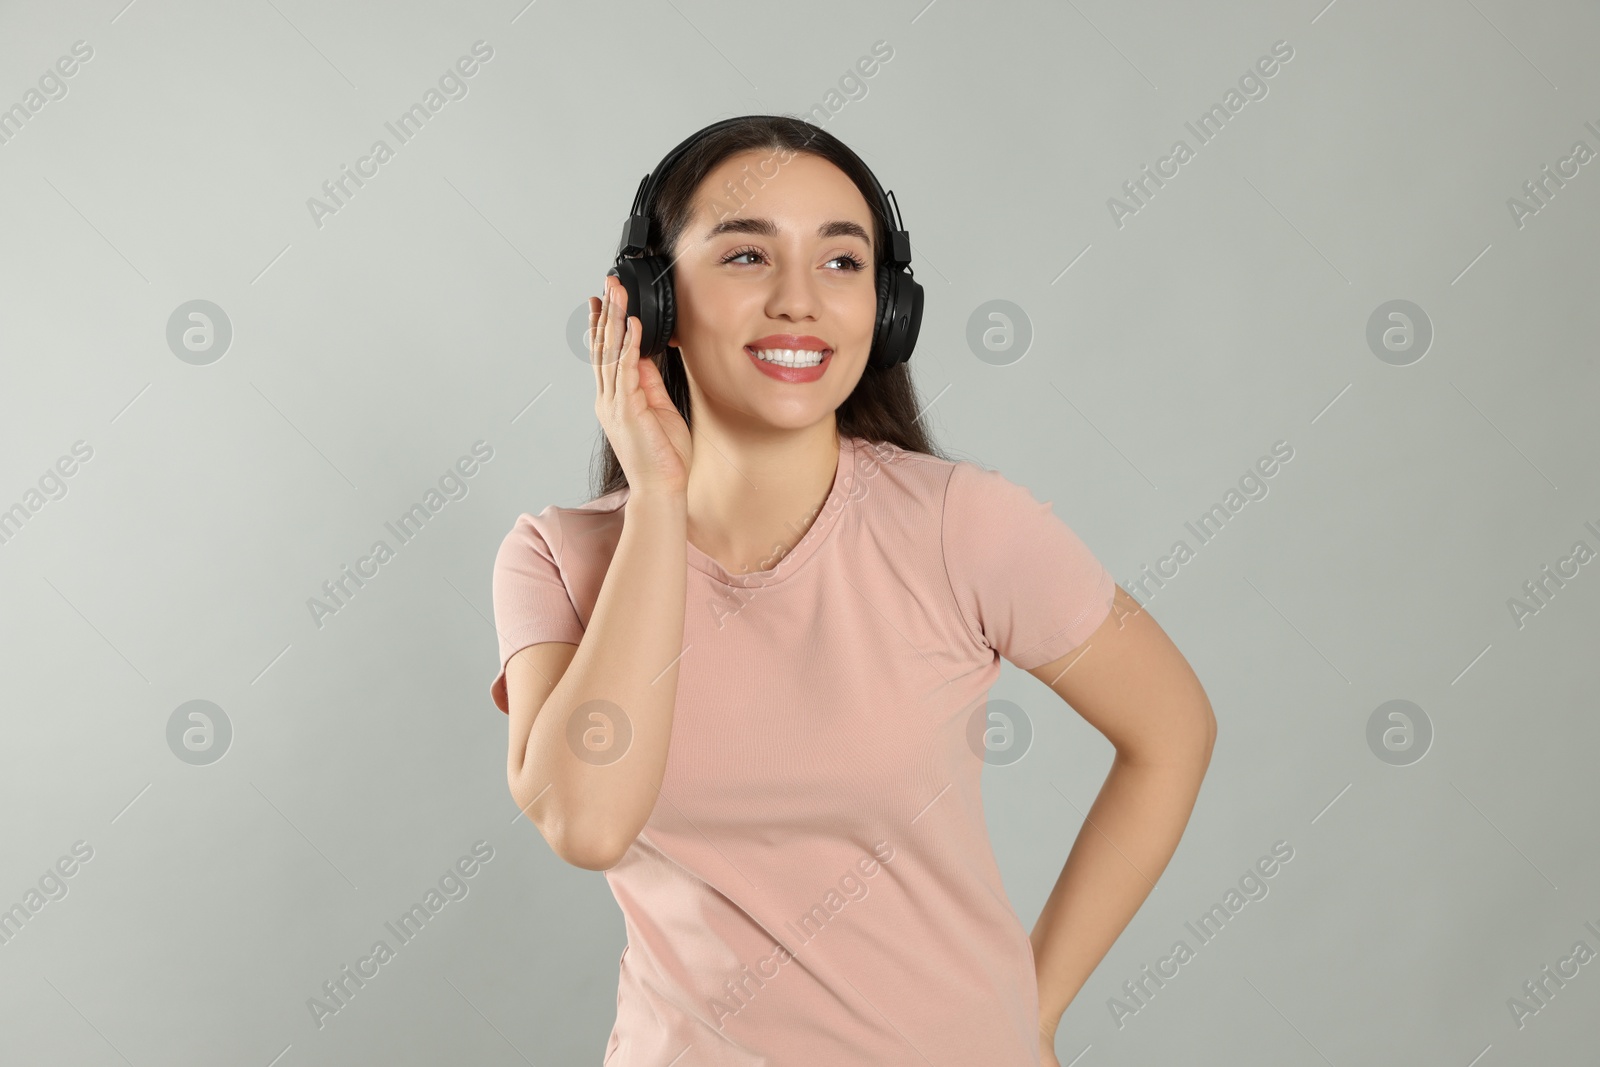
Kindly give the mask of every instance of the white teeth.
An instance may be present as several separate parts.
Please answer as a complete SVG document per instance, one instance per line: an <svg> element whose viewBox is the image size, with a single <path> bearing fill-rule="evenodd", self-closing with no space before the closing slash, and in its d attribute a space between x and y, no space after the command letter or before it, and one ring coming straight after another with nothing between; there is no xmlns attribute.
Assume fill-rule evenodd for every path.
<svg viewBox="0 0 1600 1067"><path fill-rule="evenodd" d="M807 350L789 350L774 349L770 350L752 350L759 359L790 367L806 367L819 365L825 353L821 351Z"/></svg>

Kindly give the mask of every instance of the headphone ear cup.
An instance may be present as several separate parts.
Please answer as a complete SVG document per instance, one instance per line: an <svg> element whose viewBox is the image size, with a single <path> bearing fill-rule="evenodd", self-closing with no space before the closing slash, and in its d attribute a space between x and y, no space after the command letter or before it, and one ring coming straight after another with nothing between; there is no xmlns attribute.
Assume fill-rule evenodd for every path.
<svg viewBox="0 0 1600 1067"><path fill-rule="evenodd" d="M890 332L894 302L893 285L893 271L881 268L876 275L876 323L868 365L875 368L887 368L899 361L891 353Z"/></svg>
<svg viewBox="0 0 1600 1067"><path fill-rule="evenodd" d="M657 276L656 294L658 303L658 331L657 343L651 352L645 353L641 348L641 358L665 353L675 327L676 316L675 295L670 266L663 257L650 257L661 264Z"/></svg>
<svg viewBox="0 0 1600 1067"><path fill-rule="evenodd" d="M922 285L908 274L899 274L894 285L894 304L890 328L899 362L908 361L915 347L919 335L924 305L924 293Z"/></svg>
<svg viewBox="0 0 1600 1067"><path fill-rule="evenodd" d="M886 369L909 360L918 338L923 310L923 286L902 269L881 271L878 280L878 323L870 366Z"/></svg>
<svg viewBox="0 0 1600 1067"><path fill-rule="evenodd" d="M626 290L628 298L627 315L640 318L640 357L647 358L663 353L671 336L675 320L675 306L669 264L663 256L621 258L608 273L617 277Z"/></svg>

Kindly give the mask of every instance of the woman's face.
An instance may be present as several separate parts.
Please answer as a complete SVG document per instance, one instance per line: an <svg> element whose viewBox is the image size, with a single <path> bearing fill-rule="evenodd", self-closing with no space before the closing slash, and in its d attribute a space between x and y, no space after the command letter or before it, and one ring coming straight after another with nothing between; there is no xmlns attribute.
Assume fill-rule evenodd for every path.
<svg viewBox="0 0 1600 1067"><path fill-rule="evenodd" d="M795 429L826 419L848 398L866 367L876 316L874 226L869 206L853 182L832 163L808 153L792 154L786 163L780 150L760 150L734 154L711 171L696 190L693 215L675 247L674 278L677 313L671 344L682 352L697 416L709 406L719 420ZM811 351L781 353L778 349L822 350L822 363L807 369ZM791 365L757 362L757 349ZM730 181L740 192L737 200L725 187Z"/></svg>

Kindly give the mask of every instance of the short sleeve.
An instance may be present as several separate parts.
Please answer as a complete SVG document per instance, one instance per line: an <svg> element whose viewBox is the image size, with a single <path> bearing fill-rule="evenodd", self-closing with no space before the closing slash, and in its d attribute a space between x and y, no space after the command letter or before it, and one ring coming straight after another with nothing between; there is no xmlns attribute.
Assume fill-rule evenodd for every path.
<svg viewBox="0 0 1600 1067"><path fill-rule="evenodd" d="M1111 613L1116 587L1114 579L1076 533L1026 488L976 464L964 461L953 464L943 506L942 539L946 570L957 605L975 640L993 649L1020 668L1030 670L1059 658L1083 643Z"/></svg>
<svg viewBox="0 0 1600 1067"><path fill-rule="evenodd" d="M499 671L491 687L491 695L498 709L510 713L505 683L505 665L516 652L531 645L546 642L580 643L584 629L560 569L558 552L560 547L559 520L551 507L536 517L523 513L500 544L492 571L492 593L494 621L498 636Z"/></svg>

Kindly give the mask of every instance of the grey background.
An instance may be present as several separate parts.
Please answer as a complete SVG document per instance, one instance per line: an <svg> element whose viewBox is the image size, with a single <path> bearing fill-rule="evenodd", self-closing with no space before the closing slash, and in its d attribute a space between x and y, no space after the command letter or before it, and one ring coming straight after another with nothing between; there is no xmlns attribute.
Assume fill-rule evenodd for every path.
<svg viewBox="0 0 1600 1067"><path fill-rule="evenodd" d="M0 8L0 106L12 107L81 39L94 53L0 150L0 508L16 505L80 439L94 451L0 548L5 727L0 907L20 903L76 841L94 853L0 951L0 1062L86 1064L598 1063L613 1017L622 921L602 875L564 866L516 811L505 784L505 721L487 694L497 661L488 582L494 552L518 512L583 502L596 441L592 374L567 343L571 315L598 286L638 180L682 136L728 114L808 111L881 39L895 54L823 124L860 152L899 199L929 302L913 366L936 439L1048 498L1127 588L1181 538L1198 551L1148 603L1207 685L1221 728L1211 772L1176 858L1061 1023L1063 1064L1573 1064L1594 1062L1600 963L1590 963L1520 1028L1506 1001L1600 926L1600 862L1595 847L1597 565L1590 563L1519 626L1508 602L1581 541L1600 548L1594 354L1600 162L1588 164L1520 227L1506 202L1580 140L1600 150L1593 5L1409 4L836 4L777 10L719 3L213 4L114 0ZM1036 739L1024 760L986 770L988 821L1011 901L1030 929L1113 755L1109 744L1036 681L1008 664L995 692L1028 714ZM320 628L305 605L481 439L495 452L422 532ZM321 1029L305 1004L482 839L494 858ZM358 157L478 39L494 56L337 214L315 225L305 202ZM1424 759L1392 766L1366 740L1373 711L1395 698L1415 702L1435 733ZM1367 344L1373 310L1401 298L1421 307L1435 335L1423 358L1393 366ZM222 358L195 366L168 347L168 318L197 298L220 306L233 332ZM220 706L233 732L222 759L195 766L169 748L168 721L192 699ZM1185 930L1280 840L1295 854L1209 945ZM1186 130L1282 39L1295 52L1209 144ZM1219 502L1281 440L1294 454L1205 546L1184 526ZM1033 334L1028 351L983 358L966 335L989 300L1015 303ZM1196 155L1120 228L1106 204L1181 137ZM1107 1003L1183 937L1196 956L1120 1028Z"/></svg>

